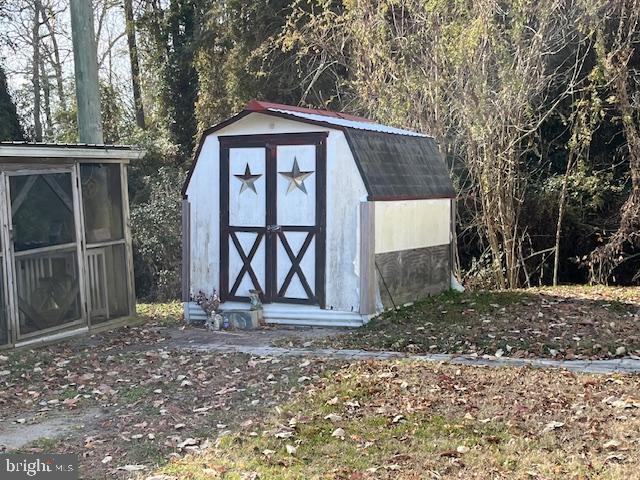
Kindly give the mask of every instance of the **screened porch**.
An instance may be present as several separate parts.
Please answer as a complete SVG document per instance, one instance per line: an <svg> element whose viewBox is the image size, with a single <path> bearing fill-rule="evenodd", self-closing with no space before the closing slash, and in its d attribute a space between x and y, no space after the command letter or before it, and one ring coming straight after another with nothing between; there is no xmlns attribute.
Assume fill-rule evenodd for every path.
<svg viewBox="0 0 640 480"><path fill-rule="evenodd" d="M127 166L130 160L140 157L140 152L124 147L0 143L0 347L22 346L107 327L133 315L135 306L127 185Z"/></svg>

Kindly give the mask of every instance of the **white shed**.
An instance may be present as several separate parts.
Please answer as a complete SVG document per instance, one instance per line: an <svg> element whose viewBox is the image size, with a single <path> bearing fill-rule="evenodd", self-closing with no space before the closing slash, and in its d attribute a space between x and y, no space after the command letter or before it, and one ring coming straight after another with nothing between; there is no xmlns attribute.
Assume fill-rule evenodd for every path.
<svg viewBox="0 0 640 480"><path fill-rule="evenodd" d="M199 292L218 292L222 301L221 309L248 309L250 290L259 290L267 323L310 325L360 326L383 308L400 305L450 288L451 272L452 210L454 191L446 167L433 137L378 124L348 114L253 101L240 113L204 132L183 190L183 298L187 318L199 311L192 299Z"/></svg>

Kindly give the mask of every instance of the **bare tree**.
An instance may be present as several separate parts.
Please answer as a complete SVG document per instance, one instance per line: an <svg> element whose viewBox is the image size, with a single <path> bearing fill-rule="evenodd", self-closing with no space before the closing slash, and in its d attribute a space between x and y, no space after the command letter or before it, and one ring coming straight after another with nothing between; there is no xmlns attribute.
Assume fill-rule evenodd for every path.
<svg viewBox="0 0 640 480"><path fill-rule="evenodd" d="M66 97L64 92L63 69L58 41L57 37L58 33L55 28L51 19L55 15L51 6L46 6L41 10L42 22L46 28L48 33L47 38L50 40L51 48L46 48L48 59L53 69L56 81L57 92L58 100L63 111L66 111Z"/></svg>
<svg viewBox="0 0 640 480"><path fill-rule="evenodd" d="M136 33L134 16L132 0L124 0L125 25L128 44L130 62L131 66L131 76L135 110L136 123L139 128L145 129L145 120L144 109L142 99L141 88L140 71L136 38Z"/></svg>
<svg viewBox="0 0 640 480"><path fill-rule="evenodd" d="M470 222L487 244L492 262L495 285L501 288L519 286L525 260L522 245L527 233L520 223L521 210L528 182L523 166L525 159L536 154L536 132L576 88L577 72L581 69L586 53L580 46L585 40L579 28L579 19L584 12L578 3L553 0L515 4L505 11L499 3L489 0L449 7L447 2L428 6L417 0L400 1L359 1L341 11L328 8L312 14L302 7L293 14L276 47L297 51L303 76L308 82L306 93L321 96L315 85L319 78L333 77L342 84L342 103L366 112L382 121L428 131L443 141L444 154L462 173L461 192L477 213L477 218ZM558 52L577 49L580 53L569 57ZM532 260L536 252L525 257Z"/></svg>
<svg viewBox="0 0 640 480"><path fill-rule="evenodd" d="M640 73L629 68L630 61L640 43L640 0L617 0L612 2L605 2L600 12L601 21L598 25L598 33L604 51L602 61L609 82L606 87L611 87L627 143L631 184L631 191L620 211L620 222L618 228L605 245L595 250L591 256L591 282L606 283L616 267L637 255L626 255L626 250L640 247L640 95L638 91L640 84Z"/></svg>
<svg viewBox="0 0 640 480"><path fill-rule="evenodd" d="M553 286L558 285L561 251L560 253L561 240L563 232L563 224L569 190L569 182L574 170L581 160L588 155L594 133L601 121L599 102L595 85L591 82L587 87L579 91L577 99L573 102L573 110L569 120L570 128L570 137L566 147L567 151L567 162L565 172L563 176L558 208L554 249Z"/></svg>
<svg viewBox="0 0 640 480"><path fill-rule="evenodd" d="M41 60L40 47L40 12L42 8L40 0L34 0L33 5L33 17L31 33L31 41L33 49L32 64L32 81L34 96L33 110L34 122L34 140L40 143L43 139L43 131L41 117L41 96L40 73Z"/></svg>

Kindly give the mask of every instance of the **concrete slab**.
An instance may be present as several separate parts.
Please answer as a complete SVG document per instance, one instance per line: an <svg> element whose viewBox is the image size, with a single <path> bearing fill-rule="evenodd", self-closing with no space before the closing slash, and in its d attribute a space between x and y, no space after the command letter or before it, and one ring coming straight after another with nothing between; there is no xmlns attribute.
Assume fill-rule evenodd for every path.
<svg viewBox="0 0 640 480"><path fill-rule="evenodd" d="M77 428L84 428L84 424L93 422L101 416L98 409L91 409L80 412L59 413L48 415L30 414L23 417L17 416L0 422L0 452L19 449L38 440L58 438L68 434Z"/></svg>

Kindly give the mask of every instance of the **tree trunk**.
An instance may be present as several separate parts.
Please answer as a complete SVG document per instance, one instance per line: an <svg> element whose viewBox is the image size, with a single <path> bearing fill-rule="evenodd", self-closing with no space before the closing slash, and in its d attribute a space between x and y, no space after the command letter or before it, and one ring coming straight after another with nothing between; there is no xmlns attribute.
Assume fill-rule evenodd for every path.
<svg viewBox="0 0 640 480"><path fill-rule="evenodd" d="M70 0L70 6L75 74L76 82L76 94L78 110L78 129L80 142L92 144L100 144L104 142L100 103L97 55L95 37L93 9L91 3L86 0Z"/></svg>
<svg viewBox="0 0 640 480"><path fill-rule="evenodd" d="M40 80L42 88L44 105L45 121L45 125L44 129L47 139L50 140L53 135L52 125L53 121L51 108L50 93L50 86L48 76L46 72L44 60L41 55L40 60Z"/></svg>
<svg viewBox="0 0 640 480"><path fill-rule="evenodd" d="M66 97L64 91L62 68L62 63L60 59L60 53L55 31L51 23L47 14L43 8L41 12L43 22L47 28L51 39L51 43L53 50L51 53L50 64L51 62L55 75L58 98L62 110L66 111L67 106L66 101Z"/></svg>
<svg viewBox="0 0 640 480"><path fill-rule="evenodd" d="M39 34L41 4L40 0L34 0L34 12L32 28L32 43L33 47L32 68L32 82L34 94L33 110L34 124L34 141L41 142L43 138L41 115L41 106L40 67L40 32Z"/></svg>
<svg viewBox="0 0 640 480"><path fill-rule="evenodd" d="M555 238L554 257L553 282L553 287L558 285L559 266L560 254L560 244L562 229L562 223L564 218L566 198L568 187L568 182L570 173L573 166L575 155L572 149L569 156L565 173L563 180L560 198L559 201L558 215Z"/></svg>
<svg viewBox="0 0 640 480"><path fill-rule="evenodd" d="M142 101L139 63L136 39L132 0L124 0L125 26L128 43L132 78L132 85L135 108L136 125L140 128L145 130L145 120L144 109Z"/></svg>

